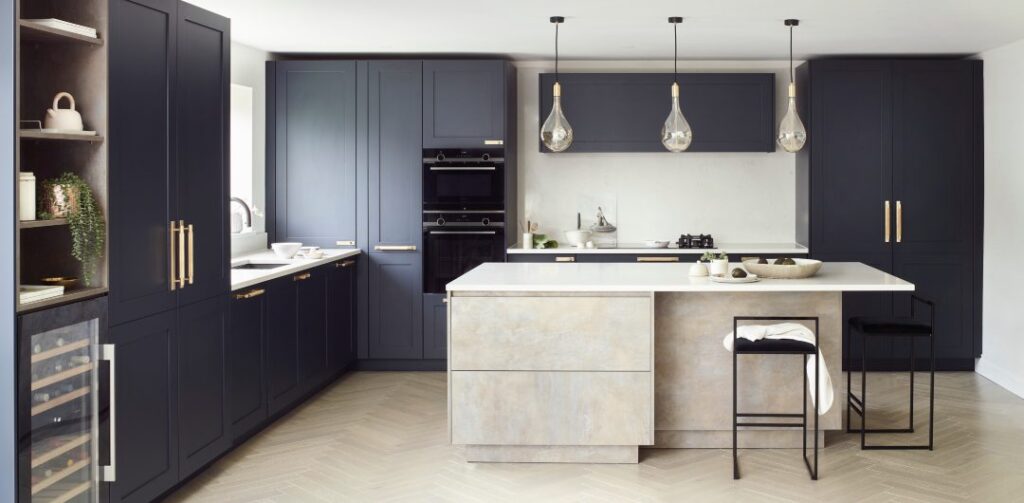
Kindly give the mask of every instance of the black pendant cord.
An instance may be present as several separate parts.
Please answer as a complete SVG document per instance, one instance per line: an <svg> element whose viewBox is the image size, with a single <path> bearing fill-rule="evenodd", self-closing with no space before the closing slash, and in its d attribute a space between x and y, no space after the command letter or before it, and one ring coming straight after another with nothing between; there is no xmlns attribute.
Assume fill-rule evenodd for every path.
<svg viewBox="0 0 1024 503"><path fill-rule="evenodd" d="M557 84L559 81L559 23L555 21L555 28L556 26L555 35L555 80Z"/></svg>
<svg viewBox="0 0 1024 503"><path fill-rule="evenodd" d="M678 23L674 23L674 83L678 85Z"/></svg>
<svg viewBox="0 0 1024 503"><path fill-rule="evenodd" d="M794 80L793 57L793 26L792 23L789 27L789 46L790 80L791 85Z"/></svg>

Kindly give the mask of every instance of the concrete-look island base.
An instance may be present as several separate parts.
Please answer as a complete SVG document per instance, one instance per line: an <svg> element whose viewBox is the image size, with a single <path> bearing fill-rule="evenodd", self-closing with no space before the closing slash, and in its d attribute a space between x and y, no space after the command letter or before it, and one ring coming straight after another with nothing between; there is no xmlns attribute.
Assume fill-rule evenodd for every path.
<svg viewBox="0 0 1024 503"><path fill-rule="evenodd" d="M638 446L726 448L731 446L731 356L721 342L732 329L733 316L819 316L821 349L834 377L841 369L842 291L913 291L913 285L862 264L826 264L817 277L804 280L767 280L750 284L719 284L686 276L688 264L515 264L487 263L449 284L449 422L451 443L466 446L467 460L498 462L583 462L636 463ZM743 356L738 379L740 410L751 412L794 412L802 409L802 356ZM790 429L743 431L739 445L749 447L800 447L801 431ZM835 406L819 419L821 430L839 430L844 390L836 386Z"/></svg>

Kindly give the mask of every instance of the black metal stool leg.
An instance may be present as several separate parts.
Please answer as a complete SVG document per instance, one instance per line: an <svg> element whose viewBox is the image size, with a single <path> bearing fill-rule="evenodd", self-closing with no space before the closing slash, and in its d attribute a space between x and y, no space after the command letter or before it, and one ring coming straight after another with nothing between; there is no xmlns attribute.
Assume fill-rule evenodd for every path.
<svg viewBox="0 0 1024 503"><path fill-rule="evenodd" d="M933 450L934 429L935 387L935 342L934 333L929 337L930 347L930 390L929 423L929 433L928 450ZM934 321L932 325L934 328Z"/></svg>
<svg viewBox="0 0 1024 503"><path fill-rule="evenodd" d="M861 424L860 433L861 449L865 449L866 439L867 407L866 400L866 345L867 336L862 336L862 365L861 372L862 376L860 400L861 412Z"/></svg>
<svg viewBox="0 0 1024 503"><path fill-rule="evenodd" d="M908 336L910 344L910 363L909 370L910 374L909 399L909 422L907 432L910 433L914 432L914 407L916 356L915 352L916 342L915 336Z"/></svg>
<svg viewBox="0 0 1024 503"><path fill-rule="evenodd" d="M737 444L737 426L738 421L737 406L737 338L738 322L734 317L732 364L732 382L733 386L732 421L732 426L733 474L734 481L740 478L738 463Z"/></svg>

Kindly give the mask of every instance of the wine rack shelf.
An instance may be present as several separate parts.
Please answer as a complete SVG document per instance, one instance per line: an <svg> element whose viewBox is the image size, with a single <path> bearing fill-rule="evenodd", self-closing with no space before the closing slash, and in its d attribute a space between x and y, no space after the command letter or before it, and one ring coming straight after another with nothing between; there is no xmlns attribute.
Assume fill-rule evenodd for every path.
<svg viewBox="0 0 1024 503"><path fill-rule="evenodd" d="M91 435L87 433L77 436L71 436L68 440L57 447L32 458L31 467L35 468L60 456L61 455L87 443L90 439Z"/></svg>
<svg viewBox="0 0 1024 503"><path fill-rule="evenodd" d="M32 407L31 410L31 415L35 416L51 409L87 395L91 392L91 388L87 386L75 390L51 400L45 402Z"/></svg>
<svg viewBox="0 0 1024 503"><path fill-rule="evenodd" d="M31 390L35 391L35 390L54 384L91 371L94 367L94 363L86 363L74 367L64 371L47 376L31 383Z"/></svg>
<svg viewBox="0 0 1024 503"><path fill-rule="evenodd" d="M86 347L90 344L88 339L83 339L71 343L32 355L30 359L31 363L36 363Z"/></svg>
<svg viewBox="0 0 1024 503"><path fill-rule="evenodd" d="M47 488L59 482L65 478L86 467L91 463L90 457L86 457L59 471L58 471L49 477L44 479L37 483L32 485L31 492L34 495Z"/></svg>

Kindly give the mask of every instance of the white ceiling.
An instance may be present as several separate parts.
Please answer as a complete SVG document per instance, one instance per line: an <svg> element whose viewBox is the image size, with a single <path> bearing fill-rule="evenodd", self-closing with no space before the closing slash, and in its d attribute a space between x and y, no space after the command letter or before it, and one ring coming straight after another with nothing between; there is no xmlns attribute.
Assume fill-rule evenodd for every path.
<svg viewBox="0 0 1024 503"><path fill-rule="evenodd" d="M686 19L679 29L680 59L782 59L787 53L787 33L782 21L790 16L802 20L795 32L795 53L797 59L825 55L916 54L972 54L1024 38L1024 0L525 0L188 0L193 3L231 18L233 40L272 52L393 53L440 53L509 55L517 59L548 59L553 52L553 28L547 19L554 14L567 17L561 28L561 56L566 59L671 59L673 34L666 17L678 14Z"/></svg>

